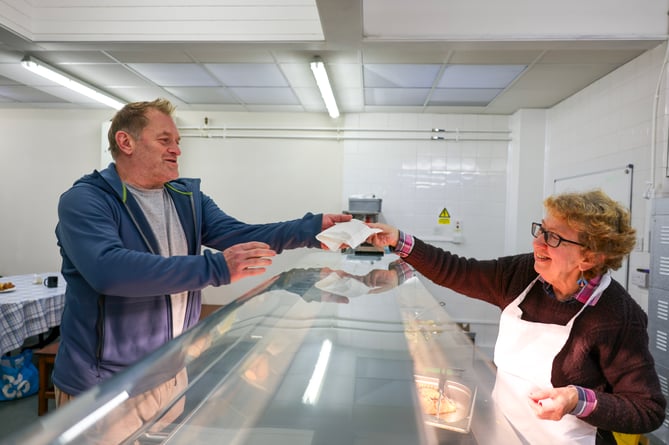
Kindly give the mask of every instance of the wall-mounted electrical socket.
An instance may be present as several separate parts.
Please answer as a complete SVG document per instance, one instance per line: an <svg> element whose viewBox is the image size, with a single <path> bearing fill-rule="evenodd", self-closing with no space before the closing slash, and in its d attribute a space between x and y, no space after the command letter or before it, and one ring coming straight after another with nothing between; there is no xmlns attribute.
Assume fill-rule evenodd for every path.
<svg viewBox="0 0 669 445"><path fill-rule="evenodd" d="M632 272L631 279L632 283L640 288L647 289L649 285L649 272L646 270L640 270L638 269Z"/></svg>

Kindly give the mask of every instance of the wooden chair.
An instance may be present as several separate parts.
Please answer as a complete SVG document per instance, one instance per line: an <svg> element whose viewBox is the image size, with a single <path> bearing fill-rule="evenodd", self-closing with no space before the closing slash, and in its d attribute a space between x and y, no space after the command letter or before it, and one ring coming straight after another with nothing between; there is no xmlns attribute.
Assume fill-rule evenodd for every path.
<svg viewBox="0 0 669 445"><path fill-rule="evenodd" d="M56 341L41 348L34 351L34 355L37 359L38 363L39 382L38 399L38 416L42 416L48 412L48 399L55 399L55 392L50 377L52 372L57 351L60 343Z"/></svg>
<svg viewBox="0 0 669 445"><path fill-rule="evenodd" d="M206 304L202 304L201 309L200 320L201 320L207 317L217 310L224 306L222 305Z"/></svg>

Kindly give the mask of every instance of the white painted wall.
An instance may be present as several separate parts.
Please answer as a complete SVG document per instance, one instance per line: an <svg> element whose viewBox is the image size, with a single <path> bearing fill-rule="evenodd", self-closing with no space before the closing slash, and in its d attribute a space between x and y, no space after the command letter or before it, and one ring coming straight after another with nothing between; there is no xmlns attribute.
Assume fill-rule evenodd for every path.
<svg viewBox="0 0 669 445"><path fill-rule="evenodd" d="M308 212L319 213L341 212L342 162L342 147L336 140L288 139L260 139L206 137L216 135L216 130L209 133L197 132L205 137L184 137L188 132L182 129L180 175L202 178L202 187L226 212L246 222L257 223L297 218ZM261 135L264 128L275 127L323 128L333 125L331 119L325 114L267 113L263 114L243 113L182 112L177 111L177 123L180 128L202 126L206 114L209 128L224 127L258 128L246 132L247 135ZM305 133L295 130L281 133L282 137L290 136L301 137Z"/></svg>
<svg viewBox="0 0 669 445"><path fill-rule="evenodd" d="M59 195L72 184L74 180L83 174L97 168L99 163L100 123L109 117L109 113L104 111L44 110L5 109L0 111L0 132L2 138L0 152L0 275L7 275L60 270L60 259L54 231L57 220L57 203Z"/></svg>

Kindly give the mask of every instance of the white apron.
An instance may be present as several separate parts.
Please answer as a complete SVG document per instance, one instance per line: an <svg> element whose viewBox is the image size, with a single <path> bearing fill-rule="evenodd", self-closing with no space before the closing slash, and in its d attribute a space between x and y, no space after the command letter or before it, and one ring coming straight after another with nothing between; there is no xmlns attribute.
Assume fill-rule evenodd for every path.
<svg viewBox="0 0 669 445"><path fill-rule="evenodd" d="M503 310L500 321L499 332L494 351L494 362L497 367L497 376L492 395L506 417L531 445L558 445L565 444L594 445L596 438L596 428L572 415L567 414L559 421L539 419L529 404L528 394L535 388L552 388L551 377L553 360L566 343L575 320L589 304L586 304L565 326L553 324L530 322L521 319L522 312L519 306L538 279L537 278L510 304ZM610 273L606 273L588 301L588 303L603 292L611 282Z"/></svg>

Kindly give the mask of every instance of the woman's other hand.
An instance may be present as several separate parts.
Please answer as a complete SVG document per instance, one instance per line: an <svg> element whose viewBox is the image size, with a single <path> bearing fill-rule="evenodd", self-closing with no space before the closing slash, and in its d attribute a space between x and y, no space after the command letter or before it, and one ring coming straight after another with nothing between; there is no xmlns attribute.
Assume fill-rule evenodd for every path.
<svg viewBox="0 0 669 445"><path fill-rule="evenodd" d="M543 389L536 389L529 394L529 404L536 413L538 418L549 420L559 420L565 415L571 412L576 407L578 400L578 392L576 388L571 385L566 387Z"/></svg>

